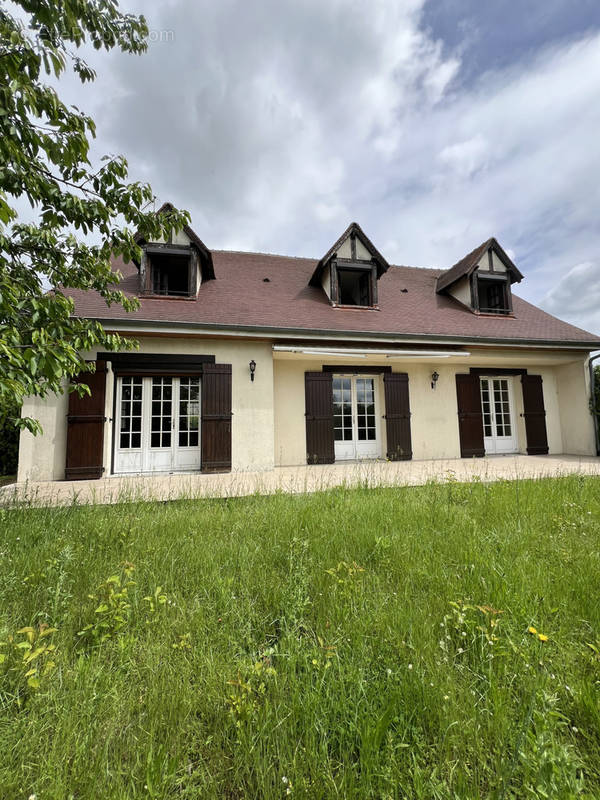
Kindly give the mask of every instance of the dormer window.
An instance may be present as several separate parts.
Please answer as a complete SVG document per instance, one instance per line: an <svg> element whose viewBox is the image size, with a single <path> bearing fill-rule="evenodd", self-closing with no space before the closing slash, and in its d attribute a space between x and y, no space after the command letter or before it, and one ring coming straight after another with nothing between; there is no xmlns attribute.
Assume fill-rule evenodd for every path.
<svg viewBox="0 0 600 800"><path fill-rule="evenodd" d="M503 314L507 314L511 312L510 284L505 277L498 279L487 277L483 278L477 271L474 275L473 280L477 282L477 293L478 303L476 307L481 313Z"/></svg>
<svg viewBox="0 0 600 800"><path fill-rule="evenodd" d="M360 306L373 306L371 283L372 283L372 269L365 270L364 268L351 268L338 266L336 271L338 283L338 301L341 305Z"/></svg>
<svg viewBox="0 0 600 800"><path fill-rule="evenodd" d="M212 254L197 235L189 226L185 225L179 232L171 231L165 239L155 242L148 242L138 232L135 236L135 240L142 250L141 261L135 262L139 269L139 290L142 297L196 298L202 283L215 279ZM170 203L165 203L156 214L166 213L175 209Z"/></svg>
<svg viewBox="0 0 600 800"><path fill-rule="evenodd" d="M437 282L437 292L447 294L465 306L470 307L473 313L506 315L513 316L511 284L522 281L523 276L495 238L491 238L485 242L439 276Z"/></svg>
<svg viewBox="0 0 600 800"><path fill-rule="evenodd" d="M367 309L378 309L378 280L390 267L357 223L352 223L318 263L310 281L310 286L321 286L333 307L353 307Z"/></svg>
<svg viewBox="0 0 600 800"><path fill-rule="evenodd" d="M155 249L147 248L148 267L150 271L151 294L181 297L189 296L196 293L196 280L192 273L193 266L191 248L185 247L175 249L171 247L169 248Z"/></svg>

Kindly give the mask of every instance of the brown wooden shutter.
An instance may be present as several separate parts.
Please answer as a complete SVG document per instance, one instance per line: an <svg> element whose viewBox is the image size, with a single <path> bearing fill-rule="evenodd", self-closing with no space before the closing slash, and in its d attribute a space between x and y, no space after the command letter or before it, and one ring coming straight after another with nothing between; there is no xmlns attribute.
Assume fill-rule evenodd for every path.
<svg viewBox="0 0 600 800"><path fill-rule="evenodd" d="M305 372L305 404L307 464L318 464L335 463L334 446L333 403L332 374L324 372Z"/></svg>
<svg viewBox="0 0 600 800"><path fill-rule="evenodd" d="M105 397L107 368L105 360L97 360L95 373L81 372L73 382L86 383L92 394L81 397L75 392L70 393L67 420L67 439L65 480L97 479L101 477L103 472L103 456L105 412Z"/></svg>
<svg viewBox="0 0 600 800"><path fill-rule="evenodd" d="M232 406L232 368L230 364L207 364L203 364L203 372L201 382L201 472L208 472L227 471L231 470L231 428Z"/></svg>
<svg viewBox="0 0 600 800"><path fill-rule="evenodd" d="M456 374L456 379L459 431L461 457L481 457L485 456L483 426L483 419L480 390L480 380L477 375L465 374Z"/></svg>
<svg viewBox="0 0 600 800"><path fill-rule="evenodd" d="M542 382L541 376L525 374L521 378L523 394L524 414L527 442L527 453L531 455L548 454L548 445Z"/></svg>
<svg viewBox="0 0 600 800"><path fill-rule="evenodd" d="M409 393L408 386L408 373L389 373L384 375L385 405L385 412L387 443L387 458L392 461L408 460L412 458Z"/></svg>

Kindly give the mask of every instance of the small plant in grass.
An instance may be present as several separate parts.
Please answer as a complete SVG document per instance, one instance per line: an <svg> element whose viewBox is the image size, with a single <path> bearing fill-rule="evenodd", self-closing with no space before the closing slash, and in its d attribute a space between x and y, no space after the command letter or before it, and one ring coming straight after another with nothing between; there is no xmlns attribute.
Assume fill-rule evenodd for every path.
<svg viewBox="0 0 600 800"><path fill-rule="evenodd" d="M172 649L180 651L184 651L191 650L191 635L190 631L180 635L179 636L176 642L172 643Z"/></svg>
<svg viewBox="0 0 600 800"><path fill-rule="evenodd" d="M152 615L156 614L160 607L166 605L167 601L167 596L163 591L162 586L157 586L152 595L145 596L143 599L146 604L147 602L147 610ZM151 620L149 618L146 623L150 624Z"/></svg>
<svg viewBox="0 0 600 800"><path fill-rule="evenodd" d="M523 796L545 800L549 798L560 798L560 800L573 800L582 795L584 787L582 765L572 745L568 742L569 720L558 708L558 697L541 688L537 691L530 717L530 722L518 753L520 765L519 785L523 787Z"/></svg>
<svg viewBox="0 0 600 800"><path fill-rule="evenodd" d="M119 634L127 625L131 610L129 590L136 585L131 576L135 568L133 564L125 561L121 573L112 575L100 585L95 593L87 596L94 602L94 619L78 632L81 641L92 644L99 644L110 638Z"/></svg>
<svg viewBox="0 0 600 800"><path fill-rule="evenodd" d="M54 671L56 664L54 659L56 647L51 640L52 634L58 630L43 623L37 628L28 626L20 629L13 635L8 635L4 641L0 641L0 668L1 686L4 694L12 696L20 706L29 693L37 691L41 688L50 674Z"/></svg>
<svg viewBox="0 0 600 800"><path fill-rule="evenodd" d="M499 651L497 646L500 620L503 611L488 605L475 605L459 601L450 603L451 612L445 616L440 624L442 635L439 645L444 654L444 660L466 660L479 662L491 660Z"/></svg>
<svg viewBox="0 0 600 800"><path fill-rule="evenodd" d="M594 661L600 662L600 639L596 639L594 643L590 642L586 642L586 645L589 649L588 653L591 654Z"/></svg>
<svg viewBox="0 0 600 800"><path fill-rule="evenodd" d="M243 675L240 670L236 679L226 682L231 687L227 699L228 711L235 721L236 727L241 727L242 723L250 719L254 716L267 692L268 685L277 675L275 668L271 664L271 658L265 658L254 663L250 669L246 669Z"/></svg>
<svg viewBox="0 0 600 800"><path fill-rule="evenodd" d="M336 567L325 570L326 573L332 577L336 586L352 590L358 586L361 578L365 570L355 562L348 563L344 561L339 561Z"/></svg>

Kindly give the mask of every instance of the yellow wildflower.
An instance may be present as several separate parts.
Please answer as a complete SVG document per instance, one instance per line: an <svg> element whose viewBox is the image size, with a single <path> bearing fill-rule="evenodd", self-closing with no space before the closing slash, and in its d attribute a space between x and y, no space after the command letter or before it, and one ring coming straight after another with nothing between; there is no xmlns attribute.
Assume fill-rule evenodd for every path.
<svg viewBox="0 0 600 800"><path fill-rule="evenodd" d="M533 635L535 635L537 634L537 630L533 627L530 626L527 632Z"/></svg>
<svg viewBox="0 0 600 800"><path fill-rule="evenodd" d="M541 642L545 642L549 640L548 639L549 637L545 635L540 633L539 635L538 633L538 638Z"/></svg>

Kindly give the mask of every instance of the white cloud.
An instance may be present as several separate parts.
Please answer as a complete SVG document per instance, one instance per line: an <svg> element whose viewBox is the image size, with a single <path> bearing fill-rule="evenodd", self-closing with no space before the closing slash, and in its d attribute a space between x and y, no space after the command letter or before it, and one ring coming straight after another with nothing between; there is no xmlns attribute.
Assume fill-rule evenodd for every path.
<svg viewBox="0 0 600 800"><path fill-rule="evenodd" d="M479 134L465 141L445 146L439 154L439 161L452 169L455 174L462 178L468 178L475 172L480 169L485 168L489 148L486 139Z"/></svg>
<svg viewBox="0 0 600 800"><path fill-rule="evenodd" d="M594 332L600 331L600 262L584 262L573 267L545 294L540 303L541 307L553 314L579 325Z"/></svg>

